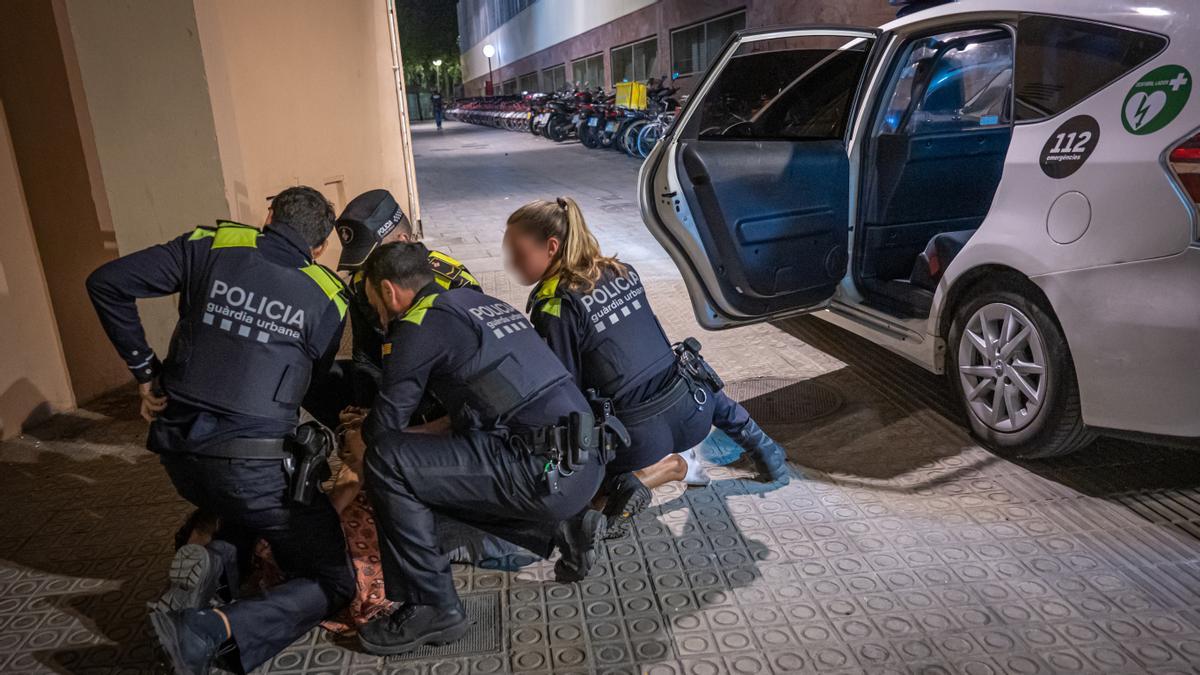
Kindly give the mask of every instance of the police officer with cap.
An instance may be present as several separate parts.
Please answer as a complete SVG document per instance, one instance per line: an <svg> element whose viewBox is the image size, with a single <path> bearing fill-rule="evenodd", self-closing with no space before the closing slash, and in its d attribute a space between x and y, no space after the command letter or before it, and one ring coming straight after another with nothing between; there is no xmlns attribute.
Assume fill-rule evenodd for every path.
<svg viewBox="0 0 1200 675"><path fill-rule="evenodd" d="M558 581L574 581L585 577L593 565L604 529L604 517L587 506L601 482L614 437L603 415L596 418L570 376L520 312L503 301L469 289L446 289L436 281L425 248L419 244L387 244L371 255L364 268L368 297L389 326L381 391L361 430L346 433L347 447L366 443L366 485L376 513L387 598L403 603L392 615L376 619L359 630L360 643L372 654L397 654L430 642L443 643L461 638L468 624L454 587L449 562L440 548L434 525L434 512L467 523L548 558L556 547L563 555L554 568ZM408 430L411 415L427 392L450 410L448 435Z"/></svg>
<svg viewBox="0 0 1200 675"><path fill-rule="evenodd" d="M337 221L337 231L343 247L337 270L349 274L350 300L350 319L353 343L352 363L343 368L343 375L347 374L351 383L351 403L358 407L371 407L382 372L382 351L385 335L377 314L368 301L364 286L363 264L371 253L383 244L414 241L413 227L402 209L387 190L375 189L357 196L349 203ZM435 276L435 282L443 288L469 288L482 291L479 283L461 262L440 251L430 251L428 257Z"/></svg>
<svg viewBox="0 0 1200 675"><path fill-rule="evenodd" d="M297 427L300 404L312 382L331 366L340 342L347 304L343 285L335 274L313 261L325 248L334 224L332 206L316 189L294 186L274 196L264 230L224 221L102 265L88 279L87 288L105 330L139 383L142 413L151 423L147 447L157 454L179 494L202 510L220 518L221 528L210 546L182 546L171 568L171 586L150 618L156 638L176 673L207 673L219 652L237 660L234 666L248 673L350 602L356 590L340 520L327 498L315 490L315 472L330 445L311 427ZM237 599L216 609L209 606L223 581L229 596L237 594L240 562L248 561L259 538L266 539L287 580L260 597ZM147 344L135 300L178 293L179 317L166 358L161 363Z"/></svg>

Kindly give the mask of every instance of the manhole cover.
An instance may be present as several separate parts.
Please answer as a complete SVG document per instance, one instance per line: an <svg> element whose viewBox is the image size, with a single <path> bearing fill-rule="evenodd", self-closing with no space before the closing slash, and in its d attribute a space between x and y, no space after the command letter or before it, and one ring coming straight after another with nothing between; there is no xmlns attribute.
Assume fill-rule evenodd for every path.
<svg viewBox="0 0 1200 675"><path fill-rule="evenodd" d="M838 411L844 403L841 396L834 388L809 380L801 380L790 378L761 377L729 382L725 392L744 406L755 420L762 424L792 424L814 420Z"/></svg>
<svg viewBox="0 0 1200 675"><path fill-rule="evenodd" d="M499 591L486 591L459 595L466 614L471 623L466 634L462 639L446 645L426 645L406 654L385 658L387 662L425 660L434 659L439 660L464 656L497 653L502 649L501 631L502 627Z"/></svg>

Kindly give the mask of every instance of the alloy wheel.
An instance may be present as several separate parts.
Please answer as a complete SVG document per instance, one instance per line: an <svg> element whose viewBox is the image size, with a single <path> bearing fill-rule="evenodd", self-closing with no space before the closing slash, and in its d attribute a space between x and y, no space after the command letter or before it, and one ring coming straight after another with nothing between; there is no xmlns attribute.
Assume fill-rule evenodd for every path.
<svg viewBox="0 0 1200 675"><path fill-rule="evenodd" d="M984 424L995 431L1010 433L1021 430L1034 420L1043 406L1049 391L1047 357L1043 339L1035 324L1017 308L1005 303L992 303L979 308L970 318L961 334L958 350L959 377L963 392L971 412Z"/></svg>

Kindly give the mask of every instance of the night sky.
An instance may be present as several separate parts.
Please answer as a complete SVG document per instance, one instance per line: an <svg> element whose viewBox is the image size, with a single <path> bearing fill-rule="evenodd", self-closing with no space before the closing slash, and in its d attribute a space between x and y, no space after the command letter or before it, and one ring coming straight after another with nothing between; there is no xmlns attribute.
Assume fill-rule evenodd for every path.
<svg viewBox="0 0 1200 675"><path fill-rule="evenodd" d="M457 16L455 0L396 0L399 34L406 63L427 63L439 58L448 61L457 61L458 50L457 39Z"/></svg>

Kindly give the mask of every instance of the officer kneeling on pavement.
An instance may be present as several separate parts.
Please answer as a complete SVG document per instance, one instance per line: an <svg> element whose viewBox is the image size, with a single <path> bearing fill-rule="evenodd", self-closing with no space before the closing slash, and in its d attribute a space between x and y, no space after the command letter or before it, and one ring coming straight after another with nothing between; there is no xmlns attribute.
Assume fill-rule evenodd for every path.
<svg viewBox="0 0 1200 675"><path fill-rule="evenodd" d="M229 653L228 666L245 672L256 668L349 602L357 589L339 517L326 496L316 489L332 440L316 426L297 427L300 404L312 382L321 378L335 359L347 310L343 286L333 273L313 261L325 247L334 225L331 204L315 189L295 186L275 195L264 231L231 222L200 228L164 244L130 254L98 268L87 281L88 291L110 339L139 382L143 416L152 421L148 441L180 495L222 522L212 544L182 546L171 567L171 586L150 618L155 635L176 673L207 673L219 653ZM167 356L161 365L147 343L134 300L179 293L179 317ZM287 580L259 597L236 599L217 608L209 607L223 581L226 601L236 596L240 577L259 539L265 539Z"/></svg>
<svg viewBox="0 0 1200 675"><path fill-rule="evenodd" d="M469 625L455 591L448 559L440 549L434 525L434 512L465 522L548 558L556 547L562 556L555 566L556 580L567 582L585 578L594 563L605 526L603 515L587 507L603 478L606 463L623 432L617 421L595 415L565 369L518 309L472 289L444 289L435 282L424 245L396 243L380 247L365 264L366 290L389 328L382 385L374 407L360 430L349 429L344 440L348 447L366 443L366 489L375 508L387 598L402 603L394 613L369 623L358 631L362 645L373 654L398 654L428 643L444 643L461 638ZM448 421L408 429L410 417L427 391L451 411Z"/></svg>
<svg viewBox="0 0 1200 675"><path fill-rule="evenodd" d="M385 338L385 329L366 296L363 264L371 253L379 247L389 243L415 241L415 233L410 220L388 190L374 189L363 193L351 200L336 222L336 230L343 247L337 270L348 275L350 329L352 334L352 358L348 361L338 360L329 386L313 393L305 402L305 409L328 426L337 427L339 414L346 406L369 408L373 405L382 372L382 348ZM437 283L444 288L470 288L482 290L478 281L461 262L440 251L429 250L429 259ZM419 412L426 414L432 412L426 407Z"/></svg>

